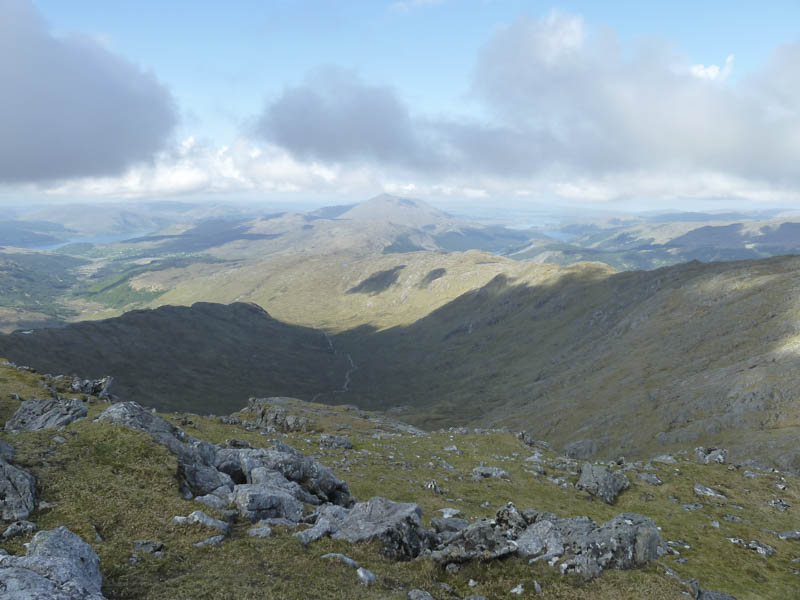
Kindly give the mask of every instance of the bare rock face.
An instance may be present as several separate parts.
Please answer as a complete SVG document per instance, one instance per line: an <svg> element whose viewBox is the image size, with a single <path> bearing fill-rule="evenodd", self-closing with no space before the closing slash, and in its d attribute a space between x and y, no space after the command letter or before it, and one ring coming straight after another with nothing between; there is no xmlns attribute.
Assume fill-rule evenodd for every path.
<svg viewBox="0 0 800 600"><path fill-rule="evenodd" d="M594 465L587 462L583 464L579 480L576 485L576 488L586 491L593 496L597 497L607 504L613 504L620 492L628 488L630 484L626 476L620 472L613 472L601 465Z"/></svg>
<svg viewBox="0 0 800 600"><path fill-rule="evenodd" d="M422 510L420 506L414 503L404 503L396 502L380 497L373 497L369 501L356 503L344 519L337 526L337 531L331 536L335 539L343 539L353 543L371 541L377 539L384 543L384 555L393 559L407 559L416 558L423 550L433 548L439 541L435 534L422 526L421 520Z"/></svg>
<svg viewBox="0 0 800 600"><path fill-rule="evenodd" d="M658 557L658 550L663 543L655 523L647 517L631 513L623 513L615 517L581 539L573 547L574 557L562 563L561 572L575 571L588 579L598 576L605 569L629 569L644 565Z"/></svg>
<svg viewBox="0 0 800 600"><path fill-rule="evenodd" d="M25 471L0 458L0 518L6 521L24 520L32 513L35 507L36 493L36 485L34 477Z"/></svg>
<svg viewBox="0 0 800 600"><path fill-rule="evenodd" d="M725 464L728 454L728 450L721 448L713 448L697 447L695 449L695 453L698 463L706 465L716 463L721 464Z"/></svg>
<svg viewBox="0 0 800 600"><path fill-rule="evenodd" d="M574 572L588 579L598 576L605 569L629 569L643 565L657 558L663 543L654 522L646 516L629 513L621 514L600 526L587 517L560 518L556 515L531 509L519 512L510 504L500 510L494 520L483 519L460 530L432 552L431 556L437 562L444 565L475 560L491 560L514 554L534 562L543 560L552 565L558 564L562 572ZM526 523L525 527L520 526L515 515L520 515ZM510 520L508 514L515 514Z"/></svg>
<svg viewBox="0 0 800 600"><path fill-rule="evenodd" d="M243 484L234 486L233 501L242 517L254 523L271 518L282 518L297 523L303 516L303 504L299 501L287 490L274 485L266 484Z"/></svg>
<svg viewBox="0 0 800 600"><path fill-rule="evenodd" d="M328 467L312 459L305 457L296 450L284 443L274 446L280 449L221 449L217 451L216 468L225 473L237 484L262 482L274 479L274 473L302 488L304 493L293 493L299 500L313 504L318 504L327 502L344 506L352 506L353 500L347 483L337 478ZM280 487L287 487L282 482Z"/></svg>
<svg viewBox="0 0 800 600"><path fill-rule="evenodd" d="M0 591L4 598L29 598L39 600L106 600L101 592L102 578L99 567L99 559L90 546L78 536L63 526L55 530L41 531L35 535L29 546L25 556L0 555Z"/></svg>
<svg viewBox="0 0 800 600"><path fill-rule="evenodd" d="M36 399L23 401L17 411L5 424L5 432L33 431L64 426L77 420L86 417L88 410L85 404L77 398L60 400L52 398L46 399Z"/></svg>
<svg viewBox="0 0 800 600"><path fill-rule="evenodd" d="M298 416L290 414L285 408L279 406L281 398L249 398L247 410L255 416L255 423L260 426L273 429L276 431L286 433L300 431L306 431L310 428L311 424L310 420L306 417Z"/></svg>
<svg viewBox="0 0 800 600"><path fill-rule="evenodd" d="M324 536L346 540L352 543L380 540L384 546L384 554L387 558L405 560L417 557L424 551L435 547L439 542L439 537L421 525L421 507L414 503L399 503L380 497L374 497L366 502L359 502L350 509L329 504L321 506L312 517L315 526L294 535L306 545Z"/></svg>

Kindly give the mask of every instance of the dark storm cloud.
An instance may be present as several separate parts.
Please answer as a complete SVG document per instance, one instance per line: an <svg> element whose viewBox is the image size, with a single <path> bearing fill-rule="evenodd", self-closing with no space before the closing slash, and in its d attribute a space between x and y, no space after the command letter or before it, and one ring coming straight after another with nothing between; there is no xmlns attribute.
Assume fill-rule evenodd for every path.
<svg viewBox="0 0 800 600"><path fill-rule="evenodd" d="M82 176L118 174L134 163L148 160L160 149L176 123L176 108L170 92L154 77L90 39L76 36L60 37L53 36L31 3L24 0L0 0L0 157L0 182L37 182Z"/></svg>

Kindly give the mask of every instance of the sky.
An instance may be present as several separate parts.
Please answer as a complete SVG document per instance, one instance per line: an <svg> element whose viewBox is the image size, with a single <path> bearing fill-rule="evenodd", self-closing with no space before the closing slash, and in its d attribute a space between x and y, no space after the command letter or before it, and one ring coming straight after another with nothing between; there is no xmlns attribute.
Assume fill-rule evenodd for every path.
<svg viewBox="0 0 800 600"><path fill-rule="evenodd" d="M0 0L0 202L232 199L328 204L358 201L385 191L446 204L470 203L487 208L509 206L566 206L629 210L800 207L800 2L538 2L531 0L210 1Z"/></svg>

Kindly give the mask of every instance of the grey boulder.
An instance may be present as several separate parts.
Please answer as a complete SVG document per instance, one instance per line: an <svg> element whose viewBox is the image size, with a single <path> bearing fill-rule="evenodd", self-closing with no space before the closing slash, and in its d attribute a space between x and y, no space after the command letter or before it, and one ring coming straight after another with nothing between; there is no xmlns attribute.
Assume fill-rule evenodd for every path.
<svg viewBox="0 0 800 600"><path fill-rule="evenodd" d="M287 399L276 397L269 398L249 398L247 411L254 415L256 424L260 426L272 429L276 431L285 433L301 431L306 431L309 427L311 423L307 417L298 416L290 414L282 405L287 404Z"/></svg>
<svg viewBox="0 0 800 600"><path fill-rule="evenodd" d="M663 543L655 523L647 517L632 513L623 513L610 520L578 541L572 549L574 556L561 564L562 573L573 571L588 579L598 576L604 569L629 569L644 565L653 560L657 559Z"/></svg>
<svg viewBox="0 0 800 600"><path fill-rule="evenodd" d="M695 453L698 463L706 465L716 463L721 464L725 464L728 454L728 450L721 448L713 448L697 447L695 449Z"/></svg>
<svg viewBox="0 0 800 600"><path fill-rule="evenodd" d="M433 551L431 557L440 564L463 563L474 559L481 560L490 560L513 554L517 549L517 545L502 529L495 527L495 522L487 519L482 519L459 531L453 536L441 547Z"/></svg>
<svg viewBox="0 0 800 600"><path fill-rule="evenodd" d="M620 492L628 488L630 484L625 474L618 472L613 472L601 465L593 465L589 462L585 462L582 467L580 478L575 488L583 490L609 504L613 504Z"/></svg>
<svg viewBox="0 0 800 600"><path fill-rule="evenodd" d="M69 400L49 398L23 401L13 416L5 423L5 432L33 431L64 426L77 420L86 417L88 410L86 406L81 400L74 398Z"/></svg>
<svg viewBox="0 0 800 600"><path fill-rule="evenodd" d="M320 448L343 449L352 449L354 444L346 437L341 435L323 434L320 437Z"/></svg>
<svg viewBox="0 0 800 600"><path fill-rule="evenodd" d="M335 539L340 539L355 543L377 540L383 543L384 549L383 553L387 558L403 560L417 557L424 551L433 548L439 543L439 539L434 533L422 526L421 519L422 510L417 504L396 502L380 497L373 497L369 501L356 503L351 509L329 504L321 506L311 517L314 522L314 526L294 535L305 544L328 535Z"/></svg>
<svg viewBox="0 0 800 600"><path fill-rule="evenodd" d="M31 542L25 556L0 555L0 589L7 598L28 598L38 600L105 600L101 592L102 578L99 567L99 559L90 546L78 536L62 526L57 529L38 532Z"/></svg>
<svg viewBox="0 0 800 600"><path fill-rule="evenodd" d="M242 517L253 523L270 518L282 518L296 523L303 517L304 509L302 503L296 499L292 493L283 488L268 484L243 484L235 486L233 493L233 502Z"/></svg>
<svg viewBox="0 0 800 600"><path fill-rule="evenodd" d="M435 547L439 542L438 537L432 532L422 526L421 519L422 511L420 506L414 503L404 503L396 502L380 497L373 497L369 501L356 503L344 519L336 524L336 531L331 535L335 539L342 539L354 543L378 540L383 543L385 557L393 559L410 559L416 557L425 550Z"/></svg>
<svg viewBox="0 0 800 600"><path fill-rule="evenodd" d="M14 521L26 519L34 510L36 497L36 486L34 476L0 458L0 518L6 521Z"/></svg>
<svg viewBox="0 0 800 600"><path fill-rule="evenodd" d="M510 477L508 472L497 467L478 466L472 470L471 477L473 481L480 481L484 479L491 478L509 479Z"/></svg>
<svg viewBox="0 0 800 600"><path fill-rule="evenodd" d="M221 471L229 475L235 483L254 483L257 478L269 477L267 473L278 473L285 479L295 483L308 493L301 499L307 503L317 504L327 502L347 506L354 502L347 483L337 478L329 468L314 460L303 456L297 451L283 443L280 450L266 449L222 449L217 452L215 467Z"/></svg>

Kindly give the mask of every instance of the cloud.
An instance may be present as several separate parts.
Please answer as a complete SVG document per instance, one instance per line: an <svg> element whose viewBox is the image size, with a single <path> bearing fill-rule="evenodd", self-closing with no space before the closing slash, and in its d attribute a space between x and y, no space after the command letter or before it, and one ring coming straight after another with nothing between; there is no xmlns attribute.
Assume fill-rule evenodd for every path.
<svg viewBox="0 0 800 600"><path fill-rule="evenodd" d="M718 65L711 65L707 66L700 64L692 65L690 68L690 72L696 77L712 81L718 81L723 82L732 74L734 57L732 54L726 57L725 66L721 70Z"/></svg>
<svg viewBox="0 0 800 600"><path fill-rule="evenodd" d="M86 36L53 36L31 2L23 0L0 0L0 166L0 182L38 182L82 176L119 174L135 163L149 160L162 148L177 120L174 100L167 89L153 76Z"/></svg>
<svg viewBox="0 0 800 600"><path fill-rule="evenodd" d="M423 197L504 198L541 202L608 203L680 207L695 204L795 203L800 191L800 172L796 167L800 141L800 44L782 44L757 71L730 79L734 58L728 57L723 66L696 64L665 41L651 40L623 49L611 30L592 27L577 15L552 13L541 18L522 17L507 26L496 29L477 56L470 94L480 109L472 113L441 115L424 114L409 106L393 87L363 80L356 72L333 67L316 68L302 81L277 92L234 143L218 149L190 139L177 149L160 151L150 164L137 164L121 176L94 176L46 186L48 193L139 196L143 195L238 191L283 194L316 193L350 198L369 195L381 189Z"/></svg>
<svg viewBox="0 0 800 600"><path fill-rule="evenodd" d="M500 182L530 190L537 182L560 197L585 189L587 199L616 198L627 193L614 187L628 181L634 190L665 189L671 176L698 183L697 195L706 195L709 180L749 182L745 189L800 187L800 174L795 165L800 149L800 54L800 44L782 45L758 72L730 83L734 57L728 56L723 66L693 64L666 41L648 40L631 49L623 49L612 30L588 26L580 16L554 12L541 18L522 17L496 30L477 56L471 93L480 104L480 118L473 115L425 116L413 112L393 89L364 82L351 72L327 68L310 74L300 85L288 88L265 108L255 134L302 160L312 159L335 165L367 165L397 174L399 180L423 182L450 180L456 189L496 189ZM558 185L566 181L584 181L579 185ZM649 176L654 186L641 184ZM728 185L711 187L728 190Z"/></svg>
<svg viewBox="0 0 800 600"><path fill-rule="evenodd" d="M423 160L424 146L420 138L422 133L415 124L407 107L391 87L364 84L355 72L333 67L324 67L313 71L301 85L285 88L280 96L267 106L255 125L255 133L263 138L279 145L300 158L342 162L354 160L365 160L380 163L413 164Z"/></svg>

